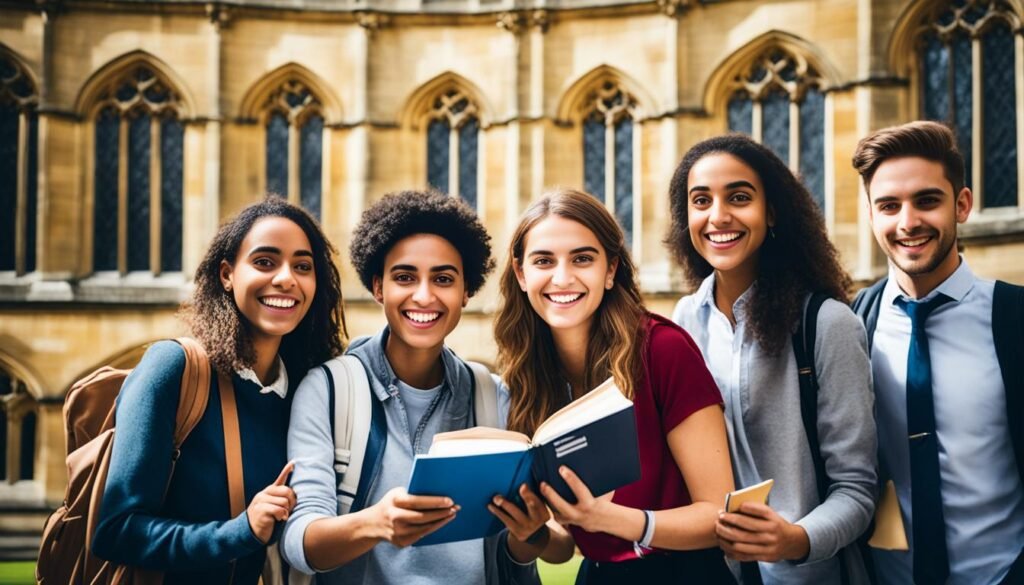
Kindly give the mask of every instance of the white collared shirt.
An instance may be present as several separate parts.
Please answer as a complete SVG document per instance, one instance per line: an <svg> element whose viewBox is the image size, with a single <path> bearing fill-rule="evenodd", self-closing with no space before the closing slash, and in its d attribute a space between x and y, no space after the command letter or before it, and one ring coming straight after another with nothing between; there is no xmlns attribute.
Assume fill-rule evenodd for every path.
<svg viewBox="0 0 1024 585"><path fill-rule="evenodd" d="M934 310L925 323L930 355L936 431L938 441L941 487L950 569L949 585L1000 583L1024 545L1024 496L1009 433L1004 386L992 336L993 281L978 280L961 258L961 264L953 274L920 301L926 301L941 293L954 299ZM906 406L906 374L912 321L896 303L897 299L913 300L901 290L892 269L883 292L871 355L875 386L881 464L894 481L909 542L913 548L910 472ZM879 580L883 583L913 583L913 552L881 551L873 548Z"/></svg>
<svg viewBox="0 0 1024 585"><path fill-rule="evenodd" d="M289 385L287 370L283 361L279 354L276 359L277 378L271 383L264 386L255 373L251 368L247 368L237 371L240 378L255 383L260 389L261 394L273 392L283 399L287 397Z"/></svg>

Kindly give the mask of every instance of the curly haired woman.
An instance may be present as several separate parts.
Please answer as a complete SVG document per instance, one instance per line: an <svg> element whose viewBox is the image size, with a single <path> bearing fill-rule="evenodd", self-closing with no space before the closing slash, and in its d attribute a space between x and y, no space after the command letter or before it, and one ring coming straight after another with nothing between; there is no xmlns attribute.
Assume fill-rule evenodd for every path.
<svg viewBox="0 0 1024 585"><path fill-rule="evenodd" d="M822 217L809 192L778 157L765 147L742 135L726 135L702 141L686 152L670 184L672 223L667 243L697 291L678 302L672 318L694 336L723 395L736 487L745 487L774 478L771 506L745 502L738 512L722 514L715 528L720 545L731 559L747 562L741 568L744 583L820 584L862 582L867 578L857 548L850 546L867 527L874 511L876 486L876 445L870 368L863 325L846 305L849 280L827 235ZM818 382L817 427L821 454L830 484L827 497L820 502L809 442L802 423L798 374L791 338L814 291L821 291L830 298L821 306L816 329L814 364Z"/></svg>
<svg viewBox="0 0 1024 585"><path fill-rule="evenodd" d="M204 346L212 365L209 407L183 444L168 486L173 434L185 357L182 347L169 340L152 345L122 387L116 409L117 427L99 522L92 544L97 557L165 572L164 583L257 583L276 524L287 518L296 498L284 481L292 466L286 464L286 441L291 399L289 392L309 368L341 352L344 330L339 274L331 258L334 250L311 215L275 196L248 207L220 228L196 272L194 294L181 313L196 339ZM234 518L230 512L218 372L231 373L238 413L246 510Z"/></svg>

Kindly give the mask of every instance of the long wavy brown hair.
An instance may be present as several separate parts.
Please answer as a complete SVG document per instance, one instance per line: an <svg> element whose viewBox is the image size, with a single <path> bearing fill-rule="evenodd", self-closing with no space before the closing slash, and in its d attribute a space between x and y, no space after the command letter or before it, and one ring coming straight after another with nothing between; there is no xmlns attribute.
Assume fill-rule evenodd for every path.
<svg viewBox="0 0 1024 585"><path fill-rule="evenodd" d="M550 327L533 309L525 293L520 289L515 268L522 267L527 236L532 228L545 218L555 215L580 223L593 232L607 254L608 262L619 259L612 288L606 291L592 321L585 362L590 365L583 381L584 387L592 388L611 375L626 396L632 399L637 382L643 371L646 313L636 279L636 270L625 244L623 232L610 213L594 196L572 189L560 189L546 195L527 209L512 237L507 262L500 280L501 303L495 322L495 335L498 348L498 367L512 394L507 428L531 435L540 423L570 400L566 389L567 377L558 359Z"/></svg>
<svg viewBox="0 0 1024 585"><path fill-rule="evenodd" d="M224 373L252 367L257 359L252 340L252 326L238 308L231 293L225 290L220 279L220 267L223 260L234 265L243 240L257 220L266 217L281 217L292 221L303 230L312 248L316 286L315 294L307 313L294 330L283 336L279 352L291 380L298 382L308 369L342 353L347 334L342 306L342 296L339 272L333 260L336 250L326 237L318 223L309 213L277 196L271 196L244 209L220 228L196 271L194 292L190 300L183 304L178 314L189 327L193 336L204 346L214 367Z"/></svg>
<svg viewBox="0 0 1024 585"><path fill-rule="evenodd" d="M846 305L852 281L840 262L838 253L829 239L821 211L806 188L781 159L766 147L741 134L729 134L705 140L695 145L684 155L670 182L671 226L665 243L684 269L688 283L696 288L714 269L694 247L688 227L688 175L693 166L705 156L722 153L734 156L756 172L764 187L768 209L772 211L775 222L772 235L765 239L759 250L755 291L750 304L749 319L755 338L769 354L778 354L796 329L808 293L818 290Z"/></svg>

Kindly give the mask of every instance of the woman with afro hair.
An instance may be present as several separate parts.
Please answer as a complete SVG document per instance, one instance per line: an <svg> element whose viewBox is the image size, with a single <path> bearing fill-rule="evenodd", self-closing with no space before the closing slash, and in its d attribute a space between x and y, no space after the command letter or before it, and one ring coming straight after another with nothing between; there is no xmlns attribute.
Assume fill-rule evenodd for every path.
<svg viewBox="0 0 1024 585"><path fill-rule="evenodd" d="M827 235L822 215L805 187L773 152L743 135L732 134L701 141L685 154L670 183L671 230L666 242L697 292L679 300L672 317L694 337L722 393L736 486L741 489L774 478L770 505L747 502L735 513L722 513L715 528L719 543L728 557L741 562L743 583L832 584L865 582L866 574L855 540L864 532L874 513L876 490L876 444L870 369L864 328L846 304L850 282ZM818 385L815 418L827 495L820 498L812 444L802 422L800 386L792 336L801 333L802 316L814 291L826 295L817 318L812 362Z"/></svg>
<svg viewBox="0 0 1024 585"><path fill-rule="evenodd" d="M367 493L356 494L350 511L338 515L342 505L334 469L335 447L331 423L331 382L324 370L312 370L297 390L289 431L289 455L297 464L292 482L298 501L283 534L283 556L295 568L306 574L320 573L317 583L404 585L425 580L455 584L508 583L536 583L535 559L543 552L544 544L525 540L549 518L546 507L533 495L514 532L505 531L491 538L418 547L409 546L453 520L460 508L448 497L408 495L405 489L415 455L427 452L436 433L475 427L473 374L469 366L443 343L455 328L470 297L479 291L493 266L489 236L472 209L457 198L432 191L403 191L385 196L365 211L350 243L350 258L363 284L382 307L387 324L378 334L353 340L347 354L357 357L368 377L372 401L380 401L386 423L386 442L371 478L359 478ZM493 376L500 425L504 425L508 402L507 389Z"/></svg>
<svg viewBox="0 0 1024 585"><path fill-rule="evenodd" d="M151 346L121 387L116 408L117 428L93 548L96 557L165 573L163 583L216 583L257 584L263 568L267 545L274 540L276 523L286 519L296 499L287 484L286 443L291 393L307 369L340 353L345 332L339 274L332 259L334 249L310 214L276 196L247 207L220 228L196 272L194 293L181 314L196 340L204 347L212 366L207 410L172 459L176 461L171 475L172 444L182 376L186 363L184 348L173 341L162 341ZM220 395L224 391L218 377L233 387L238 416L246 510L233 517L230 510Z"/></svg>

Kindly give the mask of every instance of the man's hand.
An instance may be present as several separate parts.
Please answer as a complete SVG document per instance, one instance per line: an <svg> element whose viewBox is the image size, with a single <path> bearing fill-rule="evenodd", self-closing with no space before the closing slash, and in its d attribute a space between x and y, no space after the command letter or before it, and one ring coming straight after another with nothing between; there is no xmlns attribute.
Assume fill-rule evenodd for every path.
<svg viewBox="0 0 1024 585"><path fill-rule="evenodd" d="M790 523L776 513L771 507L759 503L747 502L742 505L737 513L721 513L716 524L716 533L720 546L727 556L738 561L752 561L775 562L783 560L803 560L809 553L809 540L805 530L800 526Z"/></svg>
<svg viewBox="0 0 1024 585"><path fill-rule="evenodd" d="M454 519L459 508L448 497L409 495L404 488L399 487L391 490L376 504L371 508L375 509L379 530L378 537L400 548L409 546L425 536L437 530Z"/></svg>

